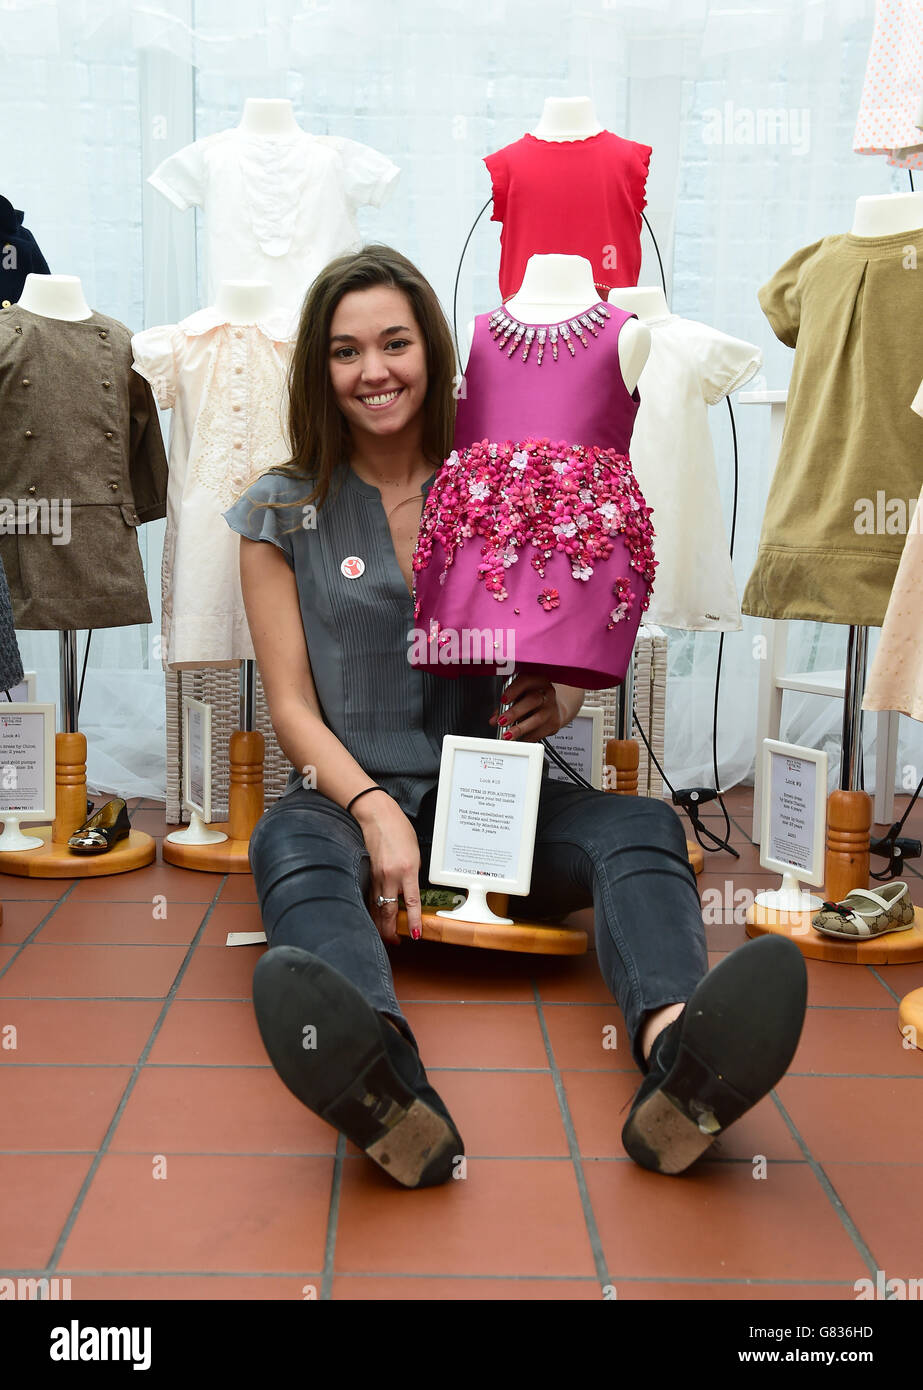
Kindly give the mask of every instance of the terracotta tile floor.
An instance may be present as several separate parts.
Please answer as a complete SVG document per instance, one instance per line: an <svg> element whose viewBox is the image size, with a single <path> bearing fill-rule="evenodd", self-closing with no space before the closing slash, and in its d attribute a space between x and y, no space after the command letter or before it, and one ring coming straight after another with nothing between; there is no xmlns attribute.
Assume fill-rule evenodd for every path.
<svg viewBox="0 0 923 1390"><path fill-rule="evenodd" d="M923 964L890 969L809 962L809 1016L790 1074L688 1174L676 1180L641 1171L623 1152L619 1133L638 1079L619 1011L601 982L592 953L576 960L539 959L405 942L392 953L397 992L420 1041L425 1063L466 1137L467 1173L441 1189L405 1192L290 1095L268 1064L249 1003L252 969L263 947L225 948L226 932L261 928L250 875L196 874L162 864L129 874L82 881L0 878L0 1256L4 1275L70 1278L73 1299L374 1299L594 1300L608 1284L625 1300L855 1300L854 1281L884 1269L887 1278L919 1278L919 1191L923 1165L923 1052L904 1049L896 1018L900 996L923 984ZM699 887L724 895L707 927L711 964L747 938L733 894L771 885L748 838L752 791L741 787L727 796L739 858L709 853ZM162 805L135 804L134 823L160 838L165 831ZM907 866L917 903L923 903L922 863ZM904 833L923 837L923 806L918 806ZM152 913L156 894L166 895L167 916ZM572 919L592 926L590 911Z"/></svg>

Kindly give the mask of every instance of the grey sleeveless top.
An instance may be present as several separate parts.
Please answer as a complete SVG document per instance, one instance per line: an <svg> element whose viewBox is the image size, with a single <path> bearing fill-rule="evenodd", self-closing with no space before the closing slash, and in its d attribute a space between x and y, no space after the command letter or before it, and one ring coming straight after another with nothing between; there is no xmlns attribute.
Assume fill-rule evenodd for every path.
<svg viewBox="0 0 923 1390"><path fill-rule="evenodd" d="M380 493L344 465L314 517L301 506L315 482L270 471L259 477L223 516L234 531L248 538L276 544L294 572L311 669L325 723L367 773L393 796L407 816L415 815L426 792L437 784L443 737L448 734L495 738L496 730L487 723L498 703L504 680L491 674L447 678L417 669L408 660L414 623L413 602L399 566ZM341 571L342 561L358 556L366 566L360 577L350 578ZM283 796L302 784L302 770L293 767ZM270 508L253 504L269 501L286 504ZM421 488L425 502L432 477Z"/></svg>

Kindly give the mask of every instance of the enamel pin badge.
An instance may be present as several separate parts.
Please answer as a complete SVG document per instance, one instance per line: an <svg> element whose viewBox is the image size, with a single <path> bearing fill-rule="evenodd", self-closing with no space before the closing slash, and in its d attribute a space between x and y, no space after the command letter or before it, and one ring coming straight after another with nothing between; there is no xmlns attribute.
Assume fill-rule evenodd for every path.
<svg viewBox="0 0 923 1390"><path fill-rule="evenodd" d="M344 576L350 579L357 579L364 573L365 567L364 561L359 556L349 556L342 561L340 566L341 572Z"/></svg>

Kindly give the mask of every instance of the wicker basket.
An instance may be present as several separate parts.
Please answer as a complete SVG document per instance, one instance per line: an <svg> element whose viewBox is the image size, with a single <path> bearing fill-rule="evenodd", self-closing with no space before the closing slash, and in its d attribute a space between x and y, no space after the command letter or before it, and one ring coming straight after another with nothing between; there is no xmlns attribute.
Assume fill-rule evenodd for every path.
<svg viewBox="0 0 923 1390"><path fill-rule="evenodd" d="M227 819L230 778L229 745L231 734L240 728L240 666L229 668L206 667L165 672L166 708L166 821L172 825L187 822L190 814L182 809L183 724L182 717L182 701L186 695L209 704L212 709L212 819L219 822ZM254 683L255 691L254 726L265 738L264 794L267 807L282 794L292 765L280 747L271 724L261 681L256 669Z"/></svg>
<svg viewBox="0 0 923 1390"><path fill-rule="evenodd" d="M660 627L641 625L639 629L633 653L633 701L634 711L658 761L663 765L664 747L664 721L666 690L667 638ZM583 703L590 707L603 709L603 746L610 739L617 738L617 701L618 687L597 691L586 691ZM661 797L663 793L662 778L652 763L643 741L639 737L638 795ZM638 734L632 724L632 738Z"/></svg>

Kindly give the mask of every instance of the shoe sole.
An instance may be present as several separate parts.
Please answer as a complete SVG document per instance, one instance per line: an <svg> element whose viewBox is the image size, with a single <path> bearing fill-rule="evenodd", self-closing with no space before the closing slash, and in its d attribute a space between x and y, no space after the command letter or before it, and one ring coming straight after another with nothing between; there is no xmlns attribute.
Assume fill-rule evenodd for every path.
<svg viewBox="0 0 923 1390"><path fill-rule="evenodd" d="M681 1016L679 1044L676 1057L659 1088L641 1102L624 1127L622 1138L626 1151L640 1166L672 1176L685 1171L725 1130L770 1091L787 1070L800 1040L807 998L807 972L799 949L782 937L766 936L747 943L712 969L697 988Z"/></svg>
<svg viewBox="0 0 923 1390"><path fill-rule="evenodd" d="M438 1184L451 1176L453 1158L464 1151L457 1133L444 1117L420 1099L396 1072L389 1058L383 1030L390 1028L347 979L327 963L298 948L285 946L271 949L258 961L253 978L253 1001L261 1036L273 1066L289 1090L306 1106L336 1128L401 1185L411 1188ZM306 1048L305 1028L313 1025L316 1047Z"/></svg>

